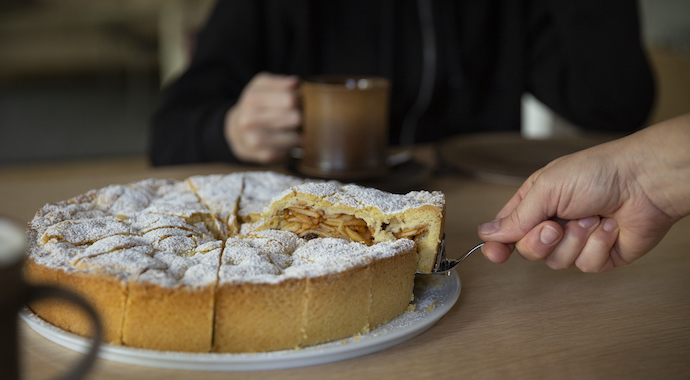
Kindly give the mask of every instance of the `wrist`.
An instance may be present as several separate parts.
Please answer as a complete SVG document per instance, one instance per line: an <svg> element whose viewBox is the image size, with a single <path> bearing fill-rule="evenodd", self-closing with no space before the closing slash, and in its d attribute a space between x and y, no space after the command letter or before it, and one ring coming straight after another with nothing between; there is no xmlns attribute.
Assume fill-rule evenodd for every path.
<svg viewBox="0 0 690 380"><path fill-rule="evenodd" d="M675 220L678 220L690 214L690 150L686 147L690 146L690 114L665 121L649 127L631 136L631 143L635 146L631 151L632 162L637 165L631 169L636 171L638 183L649 198L660 210Z"/></svg>
<svg viewBox="0 0 690 380"><path fill-rule="evenodd" d="M247 161L245 154L242 150L242 147L240 143L241 136L238 136L237 129L237 114L238 110L237 105L232 105L225 114L223 136L232 154L240 161Z"/></svg>

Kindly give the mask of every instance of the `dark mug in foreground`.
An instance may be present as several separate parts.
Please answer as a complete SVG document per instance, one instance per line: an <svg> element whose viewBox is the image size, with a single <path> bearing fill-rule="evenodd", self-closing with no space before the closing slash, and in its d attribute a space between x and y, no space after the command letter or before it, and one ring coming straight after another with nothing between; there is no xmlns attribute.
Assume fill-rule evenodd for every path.
<svg viewBox="0 0 690 380"><path fill-rule="evenodd" d="M298 171L306 175L323 178L350 180L371 178L383 175L387 172L389 81L383 78L373 77L341 76L317 76L303 81L300 88L302 98L303 118L303 155L297 167Z"/></svg>
<svg viewBox="0 0 690 380"><path fill-rule="evenodd" d="M50 286L33 286L24 282L22 272L25 246L24 233L18 226L7 219L0 217L0 343L0 364L3 379L19 379L18 336L18 311L27 304L40 299L51 298L59 298L75 304L84 310L93 322L93 329L92 344L86 356L74 367L67 373L63 375L62 379L78 379L83 377L94 362L99 348L102 335L102 328L97 313L85 300L73 293L62 289Z"/></svg>

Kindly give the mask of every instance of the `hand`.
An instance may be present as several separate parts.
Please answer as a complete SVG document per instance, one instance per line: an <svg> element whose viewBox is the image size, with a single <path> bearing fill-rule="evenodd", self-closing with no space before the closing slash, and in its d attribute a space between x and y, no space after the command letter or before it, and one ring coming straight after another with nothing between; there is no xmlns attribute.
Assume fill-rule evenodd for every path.
<svg viewBox="0 0 690 380"><path fill-rule="evenodd" d="M292 76L284 76L265 73L258 73L249 83L243 91L237 104L230 109L226 115L225 124L225 138L235 156L242 161L266 164L283 160L287 157L290 150L300 144L301 140L298 129L301 124L301 117L297 92L299 78Z"/></svg>
<svg viewBox="0 0 690 380"><path fill-rule="evenodd" d="M552 269L563 269L575 266L584 272L598 273L610 270L618 266L631 263L651 250L679 218L663 208L664 202L648 197L651 192L644 179L646 174L641 161L651 158L640 154L638 147L644 144L644 139L638 136L608 143L558 159L533 174L528 179L498 214L495 221L483 224L479 228L479 235L486 243L481 250L489 260L499 263L506 261L514 248L525 258L532 261L543 260Z"/></svg>

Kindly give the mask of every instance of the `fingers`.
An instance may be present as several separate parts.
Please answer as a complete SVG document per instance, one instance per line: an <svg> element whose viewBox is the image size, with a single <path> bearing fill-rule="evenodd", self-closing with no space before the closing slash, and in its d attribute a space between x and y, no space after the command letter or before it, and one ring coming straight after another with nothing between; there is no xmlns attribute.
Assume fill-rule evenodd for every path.
<svg viewBox="0 0 690 380"><path fill-rule="evenodd" d="M599 225L589 237L575 261L575 265L582 271L588 273L599 273L608 271L614 269L615 266L610 253L619 235L619 229L615 219L607 218L602 220Z"/></svg>
<svg viewBox="0 0 690 380"><path fill-rule="evenodd" d="M601 219L597 216L592 216L583 219L566 222L564 229L560 231L560 227L555 221L546 221L540 224L531 231L522 239L516 243L516 249L520 255L531 261L543 260L552 269L566 269L575 265L584 273L599 273L613 269L615 264L611 257L611 251L618 237L618 227L616 221L610 218Z"/></svg>
<svg viewBox="0 0 690 380"><path fill-rule="evenodd" d="M549 260L553 252L557 250L566 235L571 238L566 240L574 240L582 246L584 245L584 241L577 238L573 239L572 233L565 235L564 229L555 221L549 220L541 223L529 232L515 244L515 248L519 254L529 261ZM486 258L495 263L502 263L507 261L513 249L510 245L489 241L482 248L482 252ZM564 266L567 268L572 265L573 257L572 261ZM580 238L584 238L586 241L587 236L580 234ZM573 246L567 241L567 247Z"/></svg>
<svg viewBox="0 0 690 380"><path fill-rule="evenodd" d="M301 123L301 113L296 109L292 109L283 111L275 110L247 110L238 113L237 120L237 127L245 133L251 132L253 130L263 129L267 132L275 131L279 132L296 131Z"/></svg>
<svg viewBox="0 0 690 380"><path fill-rule="evenodd" d="M551 253L560 242L563 237L563 228L553 220L548 220L541 223L526 234L524 238L518 241L515 246L518 253L526 259L532 261L537 261L542 260L549 256Z"/></svg>
<svg viewBox="0 0 690 380"><path fill-rule="evenodd" d="M619 229L615 220L611 218L600 219L597 215L577 220L568 221L563 227L555 221L549 220L540 223L515 244L515 250L524 258L530 261L544 260L547 266L557 270L570 268L574 266L586 273L599 273L611 270L624 262L614 260L611 253L619 235ZM489 241L482 248L482 252L486 258L495 263L502 263L507 261L513 249L512 245Z"/></svg>
<svg viewBox="0 0 690 380"><path fill-rule="evenodd" d="M256 75L247 86L247 88L266 89L282 90L295 89L299 83L299 77L293 75L291 76L287 76L263 72Z"/></svg>
<svg viewBox="0 0 690 380"><path fill-rule="evenodd" d="M266 163L274 162L287 156L289 150L301 144L301 136L298 132L298 127L301 123L301 114L296 109L286 112L241 113L237 116L235 137L232 141L237 143L239 152L247 152L255 162Z"/></svg>
<svg viewBox="0 0 690 380"><path fill-rule="evenodd" d="M225 131L226 139L236 157L244 161L266 164L275 162L285 159L292 148L301 145L301 136L297 130L301 118L297 111L287 113L283 115L275 114L252 115L248 116L235 106L227 113Z"/></svg>
<svg viewBox="0 0 690 380"><path fill-rule="evenodd" d="M288 89L278 89L274 88L268 89L255 89L249 90L243 94L240 101L243 107L259 110L287 110L296 108L299 104L299 97L295 91Z"/></svg>
<svg viewBox="0 0 690 380"><path fill-rule="evenodd" d="M481 248L482 253L486 258L495 263L503 263L509 259L509 257L514 249L514 244L504 244L496 242L486 242Z"/></svg>
<svg viewBox="0 0 690 380"><path fill-rule="evenodd" d="M503 243L509 243L516 242L524 237L542 221L550 219L552 215L548 208L548 203L545 199L539 200L534 197L545 198L543 195L536 195L536 192L529 192L521 202L504 218L485 223L480 225L478 230L480 238L485 241L495 241ZM529 207L524 205L530 205Z"/></svg>
<svg viewBox="0 0 690 380"><path fill-rule="evenodd" d="M291 149L301 144L301 138L298 131L301 122L301 114L299 110L299 100L296 89L300 78L293 76L284 76L265 73L260 73L255 76L245 88L237 104L231 108L226 117L225 133L226 139L236 157L244 161L264 164L279 161L286 158Z"/></svg>
<svg viewBox="0 0 690 380"><path fill-rule="evenodd" d="M596 216L592 216L578 220L573 220L566 223L564 227L564 235L560 242L544 260L547 266L555 270L567 269L573 266L576 259L584 247L588 239L592 233L600 224L600 217Z"/></svg>
<svg viewBox="0 0 690 380"><path fill-rule="evenodd" d="M550 219L556 215L559 200L557 194L553 187L548 185L548 181L540 181L543 169L530 176L498 214L496 220L480 225L479 232L480 238L485 241L496 241L504 243L511 243L516 242L523 238L541 222Z"/></svg>
<svg viewBox="0 0 690 380"><path fill-rule="evenodd" d="M299 78L295 76L286 76L264 73L260 73L255 76L245 88L241 96L240 103L242 108L257 109L275 109L286 110L296 108L299 104L299 98L296 89L299 82Z"/></svg>
<svg viewBox="0 0 690 380"><path fill-rule="evenodd" d="M256 130L245 133L239 140L242 142L244 148L258 152L264 150L288 150L297 145L301 142L301 137L297 132L289 131L278 131Z"/></svg>

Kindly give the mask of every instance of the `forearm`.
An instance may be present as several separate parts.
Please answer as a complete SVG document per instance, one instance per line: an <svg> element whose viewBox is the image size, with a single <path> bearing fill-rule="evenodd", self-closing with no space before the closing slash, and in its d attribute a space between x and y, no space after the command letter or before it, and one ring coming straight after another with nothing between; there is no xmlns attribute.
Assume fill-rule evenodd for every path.
<svg viewBox="0 0 690 380"><path fill-rule="evenodd" d="M631 148L629 152L637 167L637 181L648 196L660 210L676 220L680 219L690 214L690 147L690 113L676 118L656 124L628 137ZM631 170L635 170L634 166Z"/></svg>
<svg viewBox="0 0 690 380"><path fill-rule="evenodd" d="M207 104L185 105L170 104L159 110L153 118L149 146L149 154L151 162L157 166L198 162L223 161L237 161L228 147L223 135L224 116L230 106L229 102L213 102Z"/></svg>
<svg viewBox="0 0 690 380"><path fill-rule="evenodd" d="M207 23L200 32L196 41L195 54L187 71L164 91L160 106L153 119L150 147L151 160L156 165L211 161L238 161L230 150L224 135L225 116L229 108L236 103L244 86L261 67L258 52L263 51L263 44L254 32L264 27L260 17L261 2L250 0L219 1Z"/></svg>

